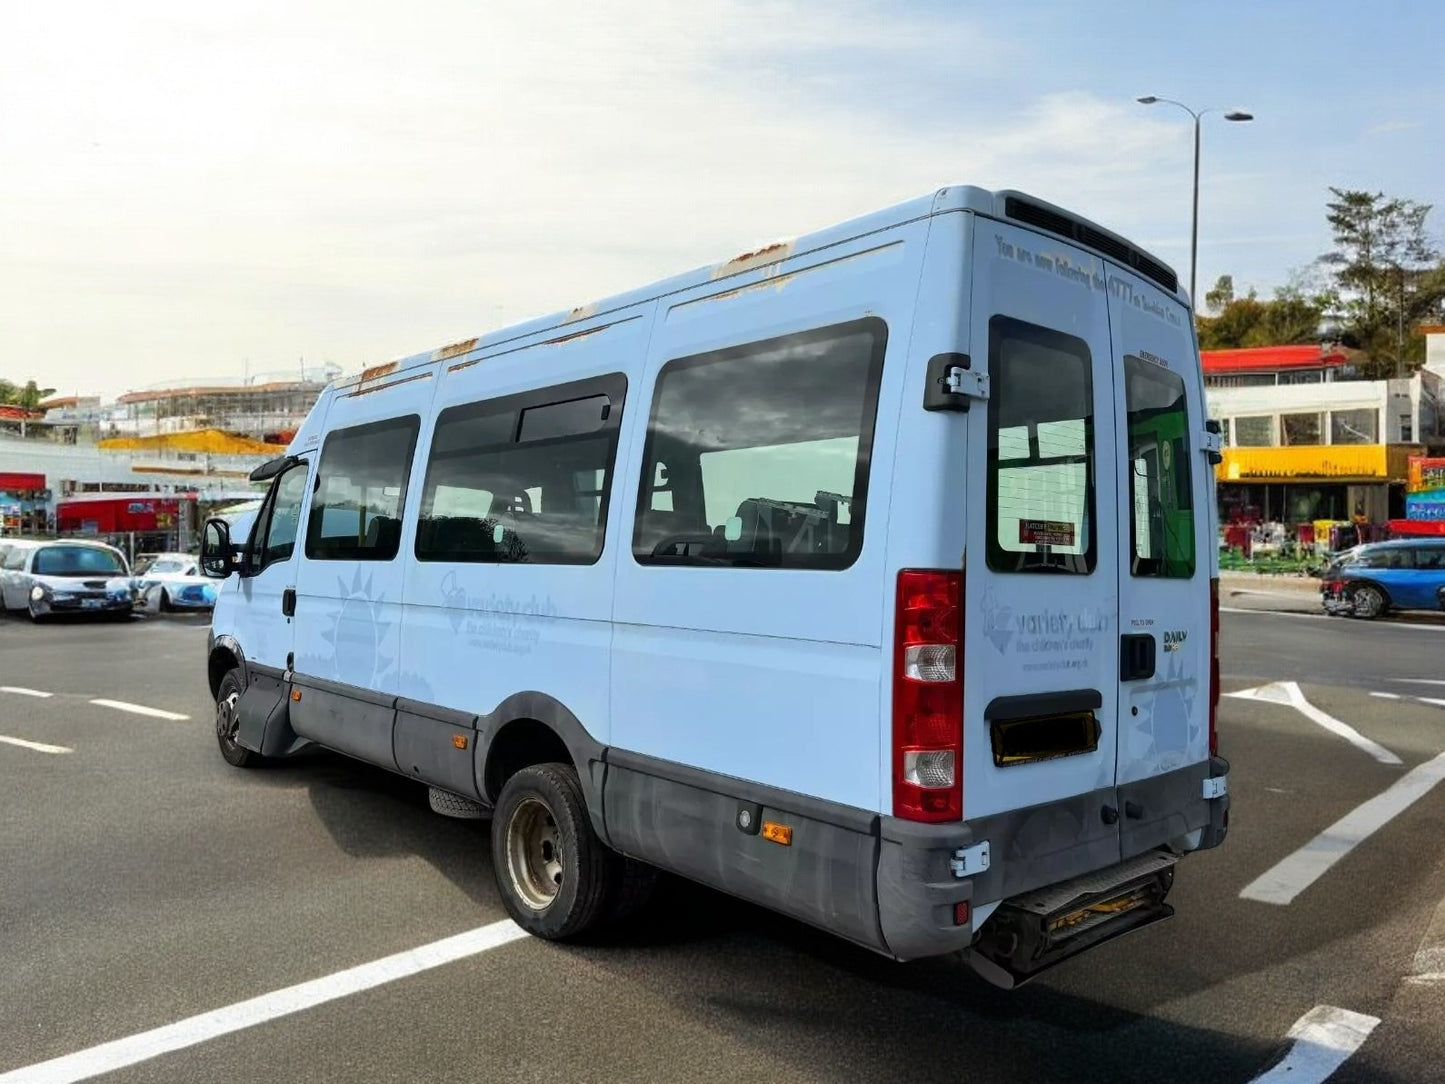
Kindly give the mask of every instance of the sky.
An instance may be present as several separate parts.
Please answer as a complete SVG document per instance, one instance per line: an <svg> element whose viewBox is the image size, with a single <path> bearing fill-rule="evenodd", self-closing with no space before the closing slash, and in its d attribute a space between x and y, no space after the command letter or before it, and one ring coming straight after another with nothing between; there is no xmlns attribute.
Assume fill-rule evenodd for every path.
<svg viewBox="0 0 1445 1084"><path fill-rule="evenodd" d="M1188 277L1193 121L1178 108L1135 103L1144 94L1257 115L1244 125L1207 113L1202 126L1199 292L1225 272L1268 295L1328 249L1327 187L1367 188L1431 203L1445 202L1445 81L1437 16L1413 2L1078 3L987 4L939 0L548 0L173 2L169 0L0 0L0 377L102 396L178 380L290 372L331 362L347 372L607 296L957 183L1024 190L1084 215L1146 247ZM1429 220L1436 237L1445 231L1445 208Z"/></svg>

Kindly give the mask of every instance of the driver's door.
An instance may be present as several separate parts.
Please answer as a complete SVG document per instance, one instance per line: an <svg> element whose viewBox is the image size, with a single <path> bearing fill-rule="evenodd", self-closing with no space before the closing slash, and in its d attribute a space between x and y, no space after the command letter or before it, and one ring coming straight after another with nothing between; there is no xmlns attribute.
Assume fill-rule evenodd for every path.
<svg viewBox="0 0 1445 1084"><path fill-rule="evenodd" d="M236 634L250 667L278 675L289 668L293 642L296 573L301 527L313 463L305 457L277 476L257 518L251 538L243 549L239 588L242 618Z"/></svg>

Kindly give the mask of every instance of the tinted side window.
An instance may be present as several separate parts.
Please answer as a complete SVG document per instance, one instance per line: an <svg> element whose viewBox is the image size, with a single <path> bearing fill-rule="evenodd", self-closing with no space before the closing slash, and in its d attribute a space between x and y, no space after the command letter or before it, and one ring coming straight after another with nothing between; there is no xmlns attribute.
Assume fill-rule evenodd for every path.
<svg viewBox="0 0 1445 1084"><path fill-rule="evenodd" d="M1095 565L1096 545L1092 526L1095 516L1094 424L1090 351L1082 339L997 315L990 320L990 375L986 558L988 567L996 571L1090 573Z"/></svg>
<svg viewBox="0 0 1445 1084"><path fill-rule="evenodd" d="M870 318L667 362L657 380L645 451L632 551L639 562L734 567L842 569L854 563L862 547L869 464L887 329L881 319Z"/></svg>
<svg viewBox="0 0 1445 1084"><path fill-rule="evenodd" d="M328 436L322 450L306 537L305 553L308 558L326 560L392 560L398 552L407 481L419 426L417 415L408 416L335 431Z"/></svg>
<svg viewBox="0 0 1445 1084"><path fill-rule="evenodd" d="M415 552L419 560L442 561L586 564L599 559L604 543L608 497L626 388L625 376L615 375L446 409L438 416L423 493Z"/></svg>
<svg viewBox="0 0 1445 1084"><path fill-rule="evenodd" d="M1434 571L1445 570L1445 546L1432 546L1430 547L1423 547L1416 551L1418 569Z"/></svg>
<svg viewBox="0 0 1445 1084"><path fill-rule="evenodd" d="M1195 549L1189 449L1187 437L1188 419L1185 385L1178 373L1129 355L1124 361L1129 446L1131 514L1131 570L1134 575L1189 579L1195 571Z"/></svg>

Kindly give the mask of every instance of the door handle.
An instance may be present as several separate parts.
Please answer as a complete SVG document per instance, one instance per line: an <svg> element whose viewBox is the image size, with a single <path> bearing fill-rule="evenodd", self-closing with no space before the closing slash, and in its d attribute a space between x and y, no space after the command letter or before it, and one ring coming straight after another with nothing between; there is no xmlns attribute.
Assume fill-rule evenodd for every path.
<svg viewBox="0 0 1445 1084"><path fill-rule="evenodd" d="M1123 634L1120 638L1120 681L1130 681L1150 678L1155 674L1156 642L1153 634Z"/></svg>
<svg viewBox="0 0 1445 1084"><path fill-rule="evenodd" d="M294 616L296 604L296 592L293 587L289 587L283 590L281 602L281 608L284 615L289 617Z"/></svg>

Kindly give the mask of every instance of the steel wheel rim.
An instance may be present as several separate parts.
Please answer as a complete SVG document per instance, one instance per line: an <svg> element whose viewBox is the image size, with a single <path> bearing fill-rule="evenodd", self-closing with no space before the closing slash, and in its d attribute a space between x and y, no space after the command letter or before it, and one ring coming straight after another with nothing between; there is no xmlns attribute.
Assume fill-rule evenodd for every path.
<svg viewBox="0 0 1445 1084"><path fill-rule="evenodd" d="M240 694L234 691L217 702L216 727L218 736L223 743L232 744L239 725L238 715L236 708Z"/></svg>
<svg viewBox="0 0 1445 1084"><path fill-rule="evenodd" d="M512 813L506 828L506 852L508 872L515 894L530 910L542 912L554 901L560 889L563 877L560 845L555 818L547 805L537 798L523 798Z"/></svg>
<svg viewBox="0 0 1445 1084"><path fill-rule="evenodd" d="M1355 594L1355 611L1358 616L1369 618L1377 616L1381 609L1383 600L1379 592L1371 587L1365 587L1358 590Z"/></svg>

